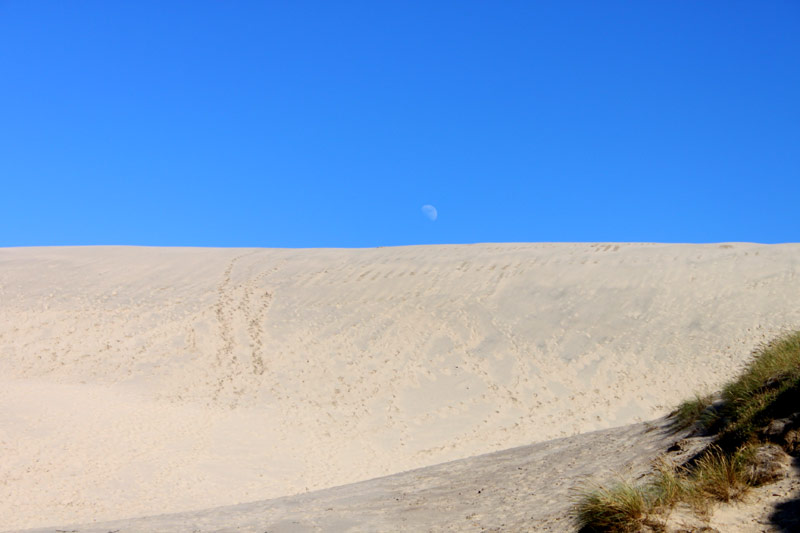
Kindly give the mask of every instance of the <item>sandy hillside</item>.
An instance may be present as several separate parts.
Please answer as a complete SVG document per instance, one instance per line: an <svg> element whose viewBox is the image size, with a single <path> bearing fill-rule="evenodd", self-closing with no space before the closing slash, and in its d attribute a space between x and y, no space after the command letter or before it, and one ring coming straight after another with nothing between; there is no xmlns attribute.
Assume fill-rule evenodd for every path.
<svg viewBox="0 0 800 533"><path fill-rule="evenodd" d="M530 443L655 418L695 390L713 389L736 373L755 344L800 323L800 245L492 244L343 250L199 249L112 247L0 249L0 529L105 520L228 505L329 487Z"/></svg>
<svg viewBox="0 0 800 533"><path fill-rule="evenodd" d="M110 533L185 533L299 533L450 532L491 533L510 532L564 533L574 528L569 513L577 488L593 483L613 482L621 475L633 478L648 471L653 458L686 434L674 432L669 421L663 419L578 435L468 458L356 483L293 496L197 511L99 523L65 525L24 531L28 533Z"/></svg>

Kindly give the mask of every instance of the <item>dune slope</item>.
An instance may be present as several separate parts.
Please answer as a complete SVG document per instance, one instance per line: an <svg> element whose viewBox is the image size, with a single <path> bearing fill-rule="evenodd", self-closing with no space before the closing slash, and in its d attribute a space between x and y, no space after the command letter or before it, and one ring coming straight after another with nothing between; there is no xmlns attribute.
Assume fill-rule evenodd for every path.
<svg viewBox="0 0 800 533"><path fill-rule="evenodd" d="M800 245L530 244L490 244L343 250L206 249L103 247L0 249L0 529L105 520L206 508L283 496L330 487L517 446L654 418L697 390L713 390L737 372L755 344L800 323Z"/></svg>
<svg viewBox="0 0 800 533"><path fill-rule="evenodd" d="M568 437L450 462L375 479L294 496L198 511L92 524L60 526L56 529L78 533L107 533L111 531L130 533L234 532L241 533L307 533L317 531L375 532L380 531L404 532L527 531L562 533L571 529L570 509L576 489L587 484L611 481L619 475L635 477L647 471L652 459L686 434L671 432L669 421L660 419L651 423L642 423ZM54 527L24 531L24 533L54 533Z"/></svg>

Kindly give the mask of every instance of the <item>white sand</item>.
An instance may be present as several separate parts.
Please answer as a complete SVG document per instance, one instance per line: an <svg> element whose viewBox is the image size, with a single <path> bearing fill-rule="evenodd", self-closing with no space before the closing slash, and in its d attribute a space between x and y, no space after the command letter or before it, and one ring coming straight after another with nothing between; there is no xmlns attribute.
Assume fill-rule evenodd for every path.
<svg viewBox="0 0 800 533"><path fill-rule="evenodd" d="M497 450L656 417L696 390L712 390L736 373L756 344L800 323L800 245L490 244L346 250L269 250L106 247L0 249L0 530L105 520L205 508L281 496L352 482Z"/></svg>
<svg viewBox="0 0 800 533"><path fill-rule="evenodd" d="M619 474L631 479L650 470L652 459L684 435L671 432L669 420L660 420L582 434L436 465L389 476L283 498L196 511L100 523L70 525L57 528L63 532L86 533L187 533L281 533L344 532L353 533L396 532L418 533L423 532L535 532L563 533L571 529L570 507L576 488L590 482L614 482ZM54 533L54 527L23 531L27 533Z"/></svg>

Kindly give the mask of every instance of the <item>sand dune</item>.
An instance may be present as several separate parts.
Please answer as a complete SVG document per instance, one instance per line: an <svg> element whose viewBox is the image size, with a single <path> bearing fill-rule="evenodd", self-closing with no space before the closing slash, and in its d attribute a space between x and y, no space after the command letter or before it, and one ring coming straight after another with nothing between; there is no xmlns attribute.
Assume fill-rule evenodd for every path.
<svg viewBox="0 0 800 533"><path fill-rule="evenodd" d="M661 418L653 423L642 423L563 438L464 459L343 486L270 500L204 510L100 523L67 526L60 529L76 533L141 533L224 532L251 533L370 532L469 532L534 531L562 533L570 529L569 507L576 487L590 480L597 482L616 480L618 474L634 477L648 471L651 459L686 434L671 431L670 422ZM23 533L54 533L52 526Z"/></svg>
<svg viewBox="0 0 800 533"><path fill-rule="evenodd" d="M800 245L733 245L610 244L499 244L342 250L205 249L106 247L0 249L0 530L177 512L279 497L344 484L508 448L655 418L695 390L711 390L735 374L756 344L800 323Z"/></svg>

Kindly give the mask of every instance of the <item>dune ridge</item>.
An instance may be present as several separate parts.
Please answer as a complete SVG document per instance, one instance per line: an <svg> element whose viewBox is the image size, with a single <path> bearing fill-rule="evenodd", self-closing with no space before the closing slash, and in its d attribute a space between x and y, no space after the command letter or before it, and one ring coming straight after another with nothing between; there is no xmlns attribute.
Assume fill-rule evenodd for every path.
<svg viewBox="0 0 800 533"><path fill-rule="evenodd" d="M100 247L0 249L0 442L3 458L0 476L0 530L188 511L302 493L513 447L655 418L697 390L714 390L738 371L756 344L800 323L799 245L581 243L577 244L491 244L342 250L222 249Z"/></svg>

